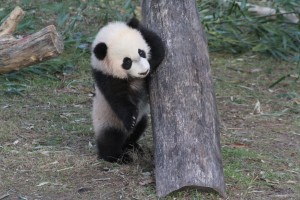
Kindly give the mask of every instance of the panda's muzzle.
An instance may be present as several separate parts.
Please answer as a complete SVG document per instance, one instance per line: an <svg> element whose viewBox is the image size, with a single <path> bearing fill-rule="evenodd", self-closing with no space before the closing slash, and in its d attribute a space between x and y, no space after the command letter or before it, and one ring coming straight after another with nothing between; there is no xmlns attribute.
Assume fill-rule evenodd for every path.
<svg viewBox="0 0 300 200"><path fill-rule="evenodd" d="M137 73L140 75L144 76L148 74L149 72L149 68L147 71L142 73Z"/></svg>

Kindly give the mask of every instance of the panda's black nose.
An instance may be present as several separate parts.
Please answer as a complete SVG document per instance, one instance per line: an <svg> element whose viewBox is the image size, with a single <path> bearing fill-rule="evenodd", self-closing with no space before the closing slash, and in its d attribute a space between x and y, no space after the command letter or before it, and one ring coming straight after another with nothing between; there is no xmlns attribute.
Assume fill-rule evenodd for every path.
<svg viewBox="0 0 300 200"><path fill-rule="evenodd" d="M140 73L138 74L144 76L148 74L149 72L149 68L146 72Z"/></svg>

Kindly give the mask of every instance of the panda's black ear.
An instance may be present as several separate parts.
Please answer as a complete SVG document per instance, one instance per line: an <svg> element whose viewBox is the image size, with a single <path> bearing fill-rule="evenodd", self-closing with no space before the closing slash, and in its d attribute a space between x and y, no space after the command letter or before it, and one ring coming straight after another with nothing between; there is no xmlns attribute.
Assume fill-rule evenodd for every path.
<svg viewBox="0 0 300 200"><path fill-rule="evenodd" d="M134 29L138 29L138 31L140 27L140 23L138 19L134 17L127 23L128 26Z"/></svg>
<svg viewBox="0 0 300 200"><path fill-rule="evenodd" d="M107 45L105 43L101 42L102 43L98 43L93 50L93 52L95 55L99 60L103 60L106 56L107 52Z"/></svg>

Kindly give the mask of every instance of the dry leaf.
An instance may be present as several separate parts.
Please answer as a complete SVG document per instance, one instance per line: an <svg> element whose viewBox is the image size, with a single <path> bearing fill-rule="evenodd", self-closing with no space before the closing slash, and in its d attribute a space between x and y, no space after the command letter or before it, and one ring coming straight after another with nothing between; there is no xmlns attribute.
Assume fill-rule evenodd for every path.
<svg viewBox="0 0 300 200"><path fill-rule="evenodd" d="M290 184L296 184L297 182L298 181L289 180L285 183Z"/></svg>
<svg viewBox="0 0 300 200"><path fill-rule="evenodd" d="M15 140L13 143L13 145L17 145L19 142L19 140Z"/></svg>
<svg viewBox="0 0 300 200"><path fill-rule="evenodd" d="M41 182L41 183L36 186L39 187L46 185L51 183L49 182Z"/></svg>
<svg viewBox="0 0 300 200"><path fill-rule="evenodd" d="M155 182L154 181L152 178L148 178L150 179L146 179L140 182L139 181L139 185L144 186L148 185Z"/></svg>
<svg viewBox="0 0 300 200"><path fill-rule="evenodd" d="M261 107L261 105L258 99L257 101L254 108L253 113L254 115L261 114L262 114Z"/></svg>
<svg viewBox="0 0 300 200"><path fill-rule="evenodd" d="M232 144L229 145L232 147L238 148L242 148L249 147L249 144L242 143L236 142Z"/></svg>

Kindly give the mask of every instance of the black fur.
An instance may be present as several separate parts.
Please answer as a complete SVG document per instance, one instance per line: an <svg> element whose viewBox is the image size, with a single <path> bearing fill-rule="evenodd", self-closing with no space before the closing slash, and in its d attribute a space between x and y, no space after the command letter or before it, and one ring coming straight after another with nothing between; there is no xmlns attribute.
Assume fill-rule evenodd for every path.
<svg viewBox="0 0 300 200"><path fill-rule="evenodd" d="M95 55L99 60L103 60L106 56L107 52L107 45L104 43L100 43L96 45L93 51Z"/></svg>
<svg viewBox="0 0 300 200"><path fill-rule="evenodd" d="M159 36L154 32L148 29L142 25L140 23L136 18L133 18L126 24L130 27L136 29L140 31L147 44L148 44L150 48L150 52L151 56L150 60L148 60L151 67L151 71L155 70L162 61L164 59L165 53L165 47L163 42Z"/></svg>
<svg viewBox="0 0 300 200"><path fill-rule="evenodd" d="M97 138L97 143L99 158L103 159L107 161L112 162L127 163L131 161L131 159L128 155L123 153L124 151L123 147L126 140L126 135L120 130L110 127L103 130L103 136L102 134L100 138Z"/></svg>
<svg viewBox="0 0 300 200"><path fill-rule="evenodd" d="M128 150L140 151L138 152L143 153L143 151L139 145L137 143L138 140L145 130L147 126L147 116L144 116L136 126L133 132L128 139L126 136L123 131L117 129L112 127L107 128L103 131L103 135L102 133L101 137L97 138L97 145L99 154L99 158L104 159L107 161L112 162L117 162L121 164L125 164L131 162L132 158L128 155Z"/></svg>
<svg viewBox="0 0 300 200"><path fill-rule="evenodd" d="M138 31L140 27L140 23L138 19L134 17L132 18L131 19L127 24L128 26L134 29L138 29Z"/></svg>
<svg viewBox="0 0 300 200"><path fill-rule="evenodd" d="M132 64L132 60L130 58L126 57L123 59L122 67L127 70L129 70L131 68Z"/></svg>

